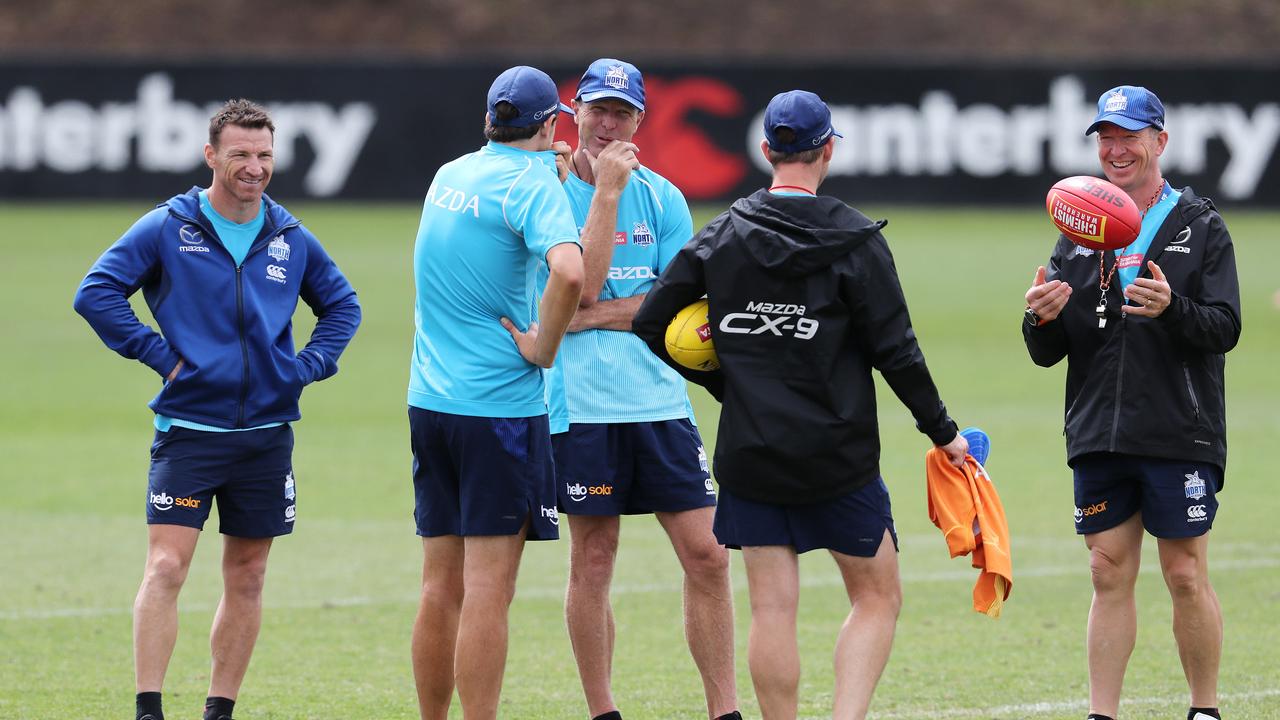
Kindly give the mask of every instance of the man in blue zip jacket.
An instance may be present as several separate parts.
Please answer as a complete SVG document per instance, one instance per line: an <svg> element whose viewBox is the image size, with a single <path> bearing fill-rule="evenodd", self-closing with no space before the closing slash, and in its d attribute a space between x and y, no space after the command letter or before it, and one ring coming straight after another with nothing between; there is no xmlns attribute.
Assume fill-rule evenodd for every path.
<svg viewBox="0 0 1280 720"><path fill-rule="evenodd" d="M262 591L272 538L292 532L297 494L291 464L293 437L289 423L300 418L298 402L303 386L336 374L338 359L357 329L361 313L354 290L315 238L298 220L264 194L273 172L274 125L263 108L245 99L226 103L211 119L204 159L213 172L211 186L175 196L141 218L97 260L80 286L73 305L112 350L148 365L165 381L150 406L156 415L148 483L148 553L144 577L133 608L137 720L163 720L160 691L177 636L177 601L201 530L216 497L224 542L224 592L211 628L212 664L204 720L229 720L260 628ZM289 325L300 296L319 318L308 344L295 354ZM140 288L161 332L142 324L127 299Z"/></svg>

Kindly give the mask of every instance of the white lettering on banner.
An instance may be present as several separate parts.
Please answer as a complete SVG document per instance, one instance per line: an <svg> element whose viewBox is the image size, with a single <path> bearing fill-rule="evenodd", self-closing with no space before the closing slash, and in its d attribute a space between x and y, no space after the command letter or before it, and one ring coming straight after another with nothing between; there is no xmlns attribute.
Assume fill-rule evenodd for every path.
<svg viewBox="0 0 1280 720"><path fill-rule="evenodd" d="M52 107L45 117L43 130L44 134L43 152L49 167L59 172L76 173L89 169L93 160L93 111L85 102L67 101Z"/></svg>
<svg viewBox="0 0 1280 720"><path fill-rule="evenodd" d="M1220 104L1217 113L1222 125L1221 136L1230 153L1231 159L1223 173L1220 184L1224 197L1239 198L1251 195L1274 150L1280 130L1280 106L1269 104L1257 108L1252 122L1237 105Z"/></svg>
<svg viewBox="0 0 1280 720"><path fill-rule="evenodd" d="M29 86L15 87L0 103L0 170L31 171L43 166L57 172L74 173L89 171L116 172L127 169L132 161L144 172L186 173L202 166L209 118L222 104L221 100L201 105L173 98L174 80L167 73L154 73L141 78L134 102L107 102L96 108L79 100L64 100L46 106L37 89ZM267 103L276 127L274 147L277 173L289 171L296 157L298 141L306 141L314 158L302 179L305 191L314 196L335 196L343 187L378 117L371 103L352 102L338 108L319 102Z"/></svg>
<svg viewBox="0 0 1280 720"><path fill-rule="evenodd" d="M831 105L833 127L844 136L830 166L830 176L945 176L957 173L982 178L1004 175L1029 176L1045 173L1065 176L1098 172L1096 138L1082 134L1096 114L1096 106L1079 77L1061 76L1050 82L1046 105L1018 105L1008 109L980 102L960 108L953 93L937 89L924 92L918 105ZM1272 159L1280 134L1280 103L1258 103L1251 114L1234 102L1168 105L1166 126L1171 138L1160 164L1165 173L1199 174L1207 171L1207 146L1220 140L1228 155L1217 190L1224 198L1236 200L1251 198ZM764 109L748 124L748 155L762 173L771 174L771 168L758 150Z"/></svg>
<svg viewBox="0 0 1280 720"><path fill-rule="evenodd" d="M282 128L307 139L315 151L315 159L304 180L304 187L309 193L319 196L330 196L338 193L343 187L377 119L376 112L371 104L360 102L349 103L337 110L325 103L271 104L269 108L277 128L276 155L277 168L285 161L293 162L294 142L281 143Z"/></svg>

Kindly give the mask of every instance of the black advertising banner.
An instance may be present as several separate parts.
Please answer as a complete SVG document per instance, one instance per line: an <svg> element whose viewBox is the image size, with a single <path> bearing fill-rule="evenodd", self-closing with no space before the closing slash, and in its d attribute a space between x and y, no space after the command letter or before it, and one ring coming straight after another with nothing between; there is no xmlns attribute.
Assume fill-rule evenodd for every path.
<svg viewBox="0 0 1280 720"><path fill-rule="evenodd" d="M640 64L646 78L647 112L637 137L643 163L672 180L693 201L722 201L751 192L769 180L759 149L761 113L774 93L799 87L819 93L831 106L840 141L823 191L856 203L876 202L1025 204L1042 202L1049 185L1064 176L1099 173L1094 138L1083 136L1102 92L1117 84L1143 84L1158 93L1166 105L1171 139L1160 165L1175 185L1190 185L1224 205L1280 206L1280 67L1173 67L921 66L849 64L667 64ZM256 63L67 63L8 61L0 64L0 198L163 198L210 179L201 154L210 114L228 97L248 97L267 104L276 122L277 169L270 193L279 198L420 199L436 167L481 145L486 89L506 64L260 62ZM582 69L593 57L578 63L543 63L569 100ZM566 115L560 137L571 140L575 130Z"/></svg>

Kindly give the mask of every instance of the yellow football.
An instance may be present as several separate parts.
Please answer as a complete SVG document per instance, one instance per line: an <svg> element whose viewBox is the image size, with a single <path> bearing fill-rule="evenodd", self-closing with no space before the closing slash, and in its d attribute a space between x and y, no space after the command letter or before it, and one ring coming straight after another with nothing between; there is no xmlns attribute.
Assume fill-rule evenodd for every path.
<svg viewBox="0 0 1280 720"><path fill-rule="evenodd" d="M683 309L672 319L665 333L665 347L670 356L679 364L692 370L705 371L717 370L720 366L712 340L711 329L708 317L708 301L704 298L689 305Z"/></svg>

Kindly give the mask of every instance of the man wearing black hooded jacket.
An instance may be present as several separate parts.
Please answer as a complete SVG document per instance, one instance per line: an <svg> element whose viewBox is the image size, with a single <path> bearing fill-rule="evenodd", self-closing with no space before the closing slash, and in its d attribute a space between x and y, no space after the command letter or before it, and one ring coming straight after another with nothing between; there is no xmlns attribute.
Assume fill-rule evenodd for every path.
<svg viewBox="0 0 1280 720"><path fill-rule="evenodd" d="M1162 101L1147 88L1124 84L1102 94L1087 135L1097 134L1098 159L1107 179L1128 193L1142 210L1141 230L1130 246L1108 252L1081 247L1059 236L1047 267L1040 266L1028 291L1022 331L1031 360L1046 368L1067 360L1064 423L1068 464L1073 471L1075 528L1089 550L1093 595L1087 630L1090 720L1117 718L1124 675L1137 635L1136 589L1145 530L1156 537L1160 566L1173 605L1172 628L1190 693L1188 720L1218 720L1218 681L1222 644L1222 611L1208 572L1208 541L1224 482L1226 459L1225 354L1237 344L1241 330L1239 286L1231 236L1212 202L1187 188L1176 190L1164 177L1158 162L1169 141Z"/></svg>
<svg viewBox="0 0 1280 720"><path fill-rule="evenodd" d="M873 222L835 198L815 196L830 163L835 144L829 109L815 94L795 90L777 95L766 110L764 152L774 170L772 187L738 201L695 236L665 270L637 313L632 328L660 358L723 402L713 469L722 489L713 527L719 541L742 550L747 569L752 615L748 662L763 718L795 717L799 672L795 625L798 596L798 552L828 548L840 569L853 607L836 644L834 717L863 718L889 654L901 597L889 496L879 470L879 439L872 368L879 370L927 436L959 466L968 448L942 404L914 335L892 257L880 231L886 222ZM722 369L705 373L676 365L663 346L666 327L680 309L706 294L711 331Z"/></svg>

